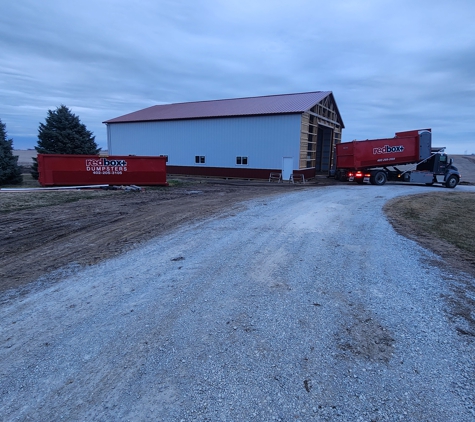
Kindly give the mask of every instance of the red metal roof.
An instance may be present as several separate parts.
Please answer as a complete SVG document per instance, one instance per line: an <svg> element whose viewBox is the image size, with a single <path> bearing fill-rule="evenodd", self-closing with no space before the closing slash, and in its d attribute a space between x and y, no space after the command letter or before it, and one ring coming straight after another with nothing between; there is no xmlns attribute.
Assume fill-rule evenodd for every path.
<svg viewBox="0 0 475 422"><path fill-rule="evenodd" d="M331 94L331 91L318 91L303 93L230 99L158 105L150 107L103 122L104 123L118 123L152 121L207 118L218 117L245 116L279 114L302 113L310 109L326 97Z"/></svg>

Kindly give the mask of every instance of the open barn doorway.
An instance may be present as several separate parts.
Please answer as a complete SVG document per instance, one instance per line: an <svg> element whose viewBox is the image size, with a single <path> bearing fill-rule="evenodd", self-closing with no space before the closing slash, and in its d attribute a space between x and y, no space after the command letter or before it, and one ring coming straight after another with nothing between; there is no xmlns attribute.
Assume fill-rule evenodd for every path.
<svg viewBox="0 0 475 422"><path fill-rule="evenodd" d="M333 133L333 129L329 127L320 125L319 124L317 134L317 142L315 170L317 173L322 172L328 172L330 168L331 162Z"/></svg>

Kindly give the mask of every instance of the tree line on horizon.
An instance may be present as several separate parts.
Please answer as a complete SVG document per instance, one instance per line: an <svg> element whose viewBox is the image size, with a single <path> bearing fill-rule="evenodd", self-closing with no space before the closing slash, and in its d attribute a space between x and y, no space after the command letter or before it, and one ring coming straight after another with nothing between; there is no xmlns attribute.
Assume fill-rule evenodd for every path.
<svg viewBox="0 0 475 422"><path fill-rule="evenodd" d="M48 110L45 123L40 123L38 131L38 140L35 149L39 154L64 154L95 155L99 153L101 149L97 145L93 134L67 106L61 105L55 110ZM18 156L13 156L13 140L7 138L6 126L0 118L0 185L11 184L21 184L23 180L21 168L18 164ZM31 175L36 181L39 177L37 157L34 157L31 169Z"/></svg>

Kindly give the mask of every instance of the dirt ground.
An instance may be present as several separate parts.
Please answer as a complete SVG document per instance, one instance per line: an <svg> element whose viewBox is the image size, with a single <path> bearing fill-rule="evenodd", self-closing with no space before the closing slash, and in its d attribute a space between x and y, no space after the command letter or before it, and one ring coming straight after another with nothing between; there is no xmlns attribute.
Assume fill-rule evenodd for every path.
<svg viewBox="0 0 475 422"><path fill-rule="evenodd" d="M1 214L0 237L0 292L13 288L24 286L41 276L62 269L93 264L125 252L150 239L185 224L194 223L221 212L235 212L239 203L249 199L335 183L331 180L323 178L304 185L300 184L236 181L187 180L181 187L160 189L146 188L141 192L114 191L103 197L56 205ZM19 195L13 192L2 192L0 195Z"/></svg>

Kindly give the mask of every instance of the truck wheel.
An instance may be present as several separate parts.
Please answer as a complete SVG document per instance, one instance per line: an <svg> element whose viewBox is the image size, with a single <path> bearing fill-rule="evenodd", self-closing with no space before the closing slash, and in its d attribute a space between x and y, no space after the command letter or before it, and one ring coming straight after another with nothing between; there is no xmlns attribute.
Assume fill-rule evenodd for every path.
<svg viewBox="0 0 475 422"><path fill-rule="evenodd" d="M376 185L383 185L386 183L387 179L386 173L384 171L380 171L376 173L373 178L375 186Z"/></svg>
<svg viewBox="0 0 475 422"><path fill-rule="evenodd" d="M448 177L448 178L445 182L445 186L448 188L454 188L456 187L458 183L458 179L457 176L453 175L452 175Z"/></svg>

